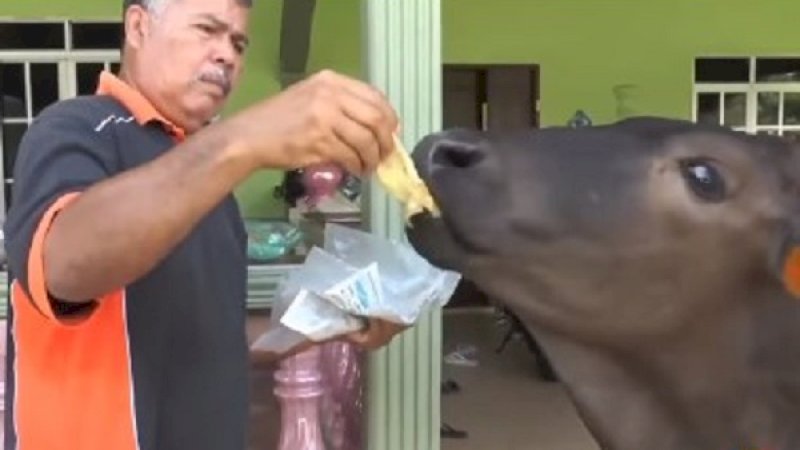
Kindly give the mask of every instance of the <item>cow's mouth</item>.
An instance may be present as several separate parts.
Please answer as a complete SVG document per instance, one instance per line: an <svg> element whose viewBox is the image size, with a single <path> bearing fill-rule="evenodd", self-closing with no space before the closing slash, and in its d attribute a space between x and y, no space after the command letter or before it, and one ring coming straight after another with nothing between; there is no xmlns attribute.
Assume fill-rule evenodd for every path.
<svg viewBox="0 0 800 450"><path fill-rule="evenodd" d="M463 238L448 225L447 221L440 217L434 217L429 213L421 213L412 217L406 231L410 243L418 253L432 264L438 267L463 273L464 269L465 258L472 253L469 249L470 247Z"/></svg>
<svg viewBox="0 0 800 450"><path fill-rule="evenodd" d="M436 217L427 212L418 214L411 218L407 233L412 244L421 255L436 265L445 268L459 271L463 269L465 256L487 253L493 248L486 245L484 239L474 239L481 234L476 232L475 220L481 209L468 206L469 193L465 193L465 189L482 189L476 183L470 183L470 177L464 175L472 166L477 164L481 158L480 154L461 140L452 138L449 133L428 136L416 146L412 156L419 175L428 188L441 213Z"/></svg>
<svg viewBox="0 0 800 450"><path fill-rule="evenodd" d="M439 230L437 233L442 238L447 238L451 245L455 245L461 250L469 254L480 254L488 251L470 240L467 234L458 226L454 223L454 219L448 209L448 204L443 202L441 196L437 196L431 187L429 187L432 196L439 210L439 214L435 215L427 211L416 214L410 218L410 228L424 229L433 227Z"/></svg>

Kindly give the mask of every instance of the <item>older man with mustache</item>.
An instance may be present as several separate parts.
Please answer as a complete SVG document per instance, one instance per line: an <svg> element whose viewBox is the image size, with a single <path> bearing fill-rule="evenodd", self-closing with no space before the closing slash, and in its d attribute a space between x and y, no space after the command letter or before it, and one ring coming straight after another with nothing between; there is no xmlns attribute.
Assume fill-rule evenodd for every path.
<svg viewBox="0 0 800 450"><path fill-rule="evenodd" d="M326 162L337 163L356 175L370 173L391 149L398 118L381 94L366 84L329 72L320 73L225 120L212 123L239 79L246 46L250 0L125 0L125 38L120 75L101 74L97 95L67 100L50 107L39 116L22 141L16 166L13 202L6 225L7 246L13 281L9 388L6 449L149 450L244 450L246 433L248 352L245 334L246 266L246 236L232 189L256 171L267 168L290 169ZM380 321L350 338L371 349L384 345L400 330Z"/></svg>

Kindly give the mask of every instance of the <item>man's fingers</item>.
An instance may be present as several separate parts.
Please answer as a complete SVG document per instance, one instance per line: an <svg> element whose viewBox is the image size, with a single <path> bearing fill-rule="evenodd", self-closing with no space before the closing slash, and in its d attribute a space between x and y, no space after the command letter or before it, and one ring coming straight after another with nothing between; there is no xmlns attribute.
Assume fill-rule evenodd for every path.
<svg viewBox="0 0 800 450"><path fill-rule="evenodd" d="M345 95L341 105L348 115L363 125L369 127L376 136L380 146L380 159L386 156L393 150L394 144L392 134L400 129L399 120L395 111L382 93L370 85L360 81L332 73L330 77L343 88L346 94L351 94L349 98ZM349 101L357 99L362 101Z"/></svg>
<svg viewBox="0 0 800 450"><path fill-rule="evenodd" d="M361 105L354 104L352 109L347 110L355 120L370 128L376 137L379 144L379 157L381 160L389 155L394 149L393 133L399 129L399 121L393 109L380 97L381 102L368 101Z"/></svg>
<svg viewBox="0 0 800 450"><path fill-rule="evenodd" d="M348 334L346 338L351 342L359 345L363 345L368 341L369 337L367 333L363 331L357 331Z"/></svg>
<svg viewBox="0 0 800 450"><path fill-rule="evenodd" d="M379 111L370 105L363 103L359 104L353 103L346 106L345 113L350 117L371 131L373 138L376 143L376 155L378 161L382 160L390 154L394 149L394 142L392 128L385 126L383 117Z"/></svg>
<svg viewBox="0 0 800 450"><path fill-rule="evenodd" d="M348 116L334 125L334 129L338 138L344 143L360 158L362 165L362 172L373 170L380 161L380 154L379 145L372 130L356 120L352 120L349 112L344 113Z"/></svg>
<svg viewBox="0 0 800 450"><path fill-rule="evenodd" d="M390 343L396 335L407 327L402 325L393 323L378 319L371 319L367 328L357 332L352 333L347 337L349 341L361 346L367 349L372 350L380 348Z"/></svg>
<svg viewBox="0 0 800 450"><path fill-rule="evenodd" d="M320 159L320 162L337 164L343 168L346 172L353 174L361 174L363 170L363 163L356 150L347 143L346 138L339 134L338 125L333 125L327 131L329 134L318 150L316 157Z"/></svg>
<svg viewBox="0 0 800 450"><path fill-rule="evenodd" d="M326 74L331 80L344 88L354 95L371 104L382 112L391 130L396 128L398 121L398 117L385 96L380 90L369 84L359 80L341 75L334 72Z"/></svg>
<svg viewBox="0 0 800 450"><path fill-rule="evenodd" d="M315 345L317 345L318 344L310 340L305 340L299 344L294 348L292 349L292 353L295 354L303 352L309 349Z"/></svg>

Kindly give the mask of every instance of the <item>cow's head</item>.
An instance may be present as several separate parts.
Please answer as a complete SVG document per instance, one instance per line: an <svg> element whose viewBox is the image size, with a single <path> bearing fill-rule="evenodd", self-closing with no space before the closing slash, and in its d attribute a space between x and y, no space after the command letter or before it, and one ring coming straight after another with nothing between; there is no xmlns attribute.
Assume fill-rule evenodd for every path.
<svg viewBox="0 0 800 450"><path fill-rule="evenodd" d="M608 126L572 129L558 128L493 135L477 131L450 130L424 137L415 150L413 159L442 211L440 220L424 214L414 218L407 234L417 250L436 265L459 271L540 331L592 349L586 355L615 352L627 369L615 366L595 378L602 380L616 371L661 374L654 368L682 364L680 357L693 358L697 373L716 370L733 385L739 381L732 366L743 365L755 371L788 370L800 381L800 355L788 364L774 349L790 335L789 327L800 328L799 302L791 298L800 277L787 277L798 265L796 247L800 233L800 159L793 147L776 138L755 136L679 121L652 119L632 119ZM691 380L657 387L667 397L685 392L687 406L700 397L694 394L707 388L701 375ZM599 363L592 366L573 362L574 373L567 377L577 390ZM730 434L727 423L698 418L693 427ZM633 392L656 388L655 383L624 380L619 385ZM597 396L601 404L603 382L598 381L583 397ZM769 312L747 313L754 304L777 306ZM559 359L563 346L552 354L557 371L566 367ZM703 362L714 358L713 351L724 356L708 369ZM661 361L641 362L660 353L670 356ZM716 327L727 327L726 337L712 335ZM764 362L773 353L777 369ZM680 438L693 442L684 429ZM799 394L800 382L790 385ZM626 438L618 436L608 441L621 442ZM596 413L595 422L606 420ZM612 427L624 425L606 421Z"/></svg>
<svg viewBox="0 0 800 450"><path fill-rule="evenodd" d="M408 234L415 248L436 264L463 272L499 301L508 303L543 324L596 338L618 338L674 332L700 314L724 307L746 287L770 284L780 286L798 218L800 172L794 152L783 142L668 120L638 119L603 127L530 131L499 135L463 130L449 130L423 138L414 152L415 163L443 212L441 221L427 216L415 217Z"/></svg>

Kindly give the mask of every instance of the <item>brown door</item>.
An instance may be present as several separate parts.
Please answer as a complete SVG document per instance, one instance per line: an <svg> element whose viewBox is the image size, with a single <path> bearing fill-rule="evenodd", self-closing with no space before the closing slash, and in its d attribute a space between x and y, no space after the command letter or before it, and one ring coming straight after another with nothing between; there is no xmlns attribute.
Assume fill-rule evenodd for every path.
<svg viewBox="0 0 800 450"><path fill-rule="evenodd" d="M445 65L443 72L443 128L463 127L490 130L510 130L523 128L538 127L539 123L538 103L539 99L539 71L536 65L493 65L481 66Z"/></svg>
<svg viewBox="0 0 800 450"><path fill-rule="evenodd" d="M463 68L445 68L443 74L443 128L461 127L472 128L481 128L481 108L482 100L479 91L481 79L481 75L478 70Z"/></svg>
<svg viewBox="0 0 800 450"><path fill-rule="evenodd" d="M509 66L505 67L493 67L485 70L486 86L486 95L484 112L487 130L503 131L534 127L538 125L537 109L538 97L534 89L536 71L529 67L521 66Z"/></svg>

